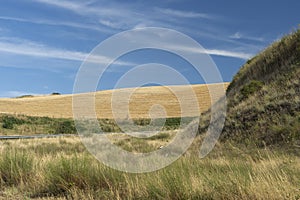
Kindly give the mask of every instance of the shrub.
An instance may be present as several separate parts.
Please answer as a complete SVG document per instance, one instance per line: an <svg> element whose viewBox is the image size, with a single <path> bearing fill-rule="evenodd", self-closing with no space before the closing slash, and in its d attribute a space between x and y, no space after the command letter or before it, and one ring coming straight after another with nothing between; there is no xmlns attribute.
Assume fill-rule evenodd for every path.
<svg viewBox="0 0 300 200"><path fill-rule="evenodd" d="M76 130L74 122L70 121L59 121L56 127L56 134L71 134L76 133Z"/></svg>
<svg viewBox="0 0 300 200"><path fill-rule="evenodd" d="M245 99L249 97L251 95L260 90L263 86L263 82L255 80L252 80L249 84L245 85L241 90L242 98Z"/></svg>
<svg viewBox="0 0 300 200"><path fill-rule="evenodd" d="M35 96L32 95L24 95L20 96L15 98L31 98Z"/></svg>
<svg viewBox="0 0 300 200"><path fill-rule="evenodd" d="M14 127L12 122L10 121L5 121L4 123L3 121L2 127L5 129L13 129L13 127Z"/></svg>
<svg viewBox="0 0 300 200"><path fill-rule="evenodd" d="M57 92L54 92L50 95L61 95L61 94Z"/></svg>
<svg viewBox="0 0 300 200"><path fill-rule="evenodd" d="M13 129L15 123L16 124L23 124L24 122L24 120L11 116L3 116L2 119L2 124L3 122L2 127L5 129Z"/></svg>

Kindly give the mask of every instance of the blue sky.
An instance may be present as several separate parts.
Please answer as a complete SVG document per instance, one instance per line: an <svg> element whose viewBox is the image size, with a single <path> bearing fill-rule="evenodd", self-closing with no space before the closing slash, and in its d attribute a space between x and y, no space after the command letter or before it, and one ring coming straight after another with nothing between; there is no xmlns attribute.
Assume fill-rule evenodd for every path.
<svg viewBox="0 0 300 200"><path fill-rule="evenodd" d="M64 94L72 93L74 81L78 70L82 62L93 48L102 41L119 32L135 28L150 27L159 27L170 28L181 32L189 36L201 44L209 53L217 65L222 75L224 81L230 81L234 75L246 60L260 51L279 38L297 28L300 21L299 9L300 1L296 0L284 1L260 1L256 0L248 1L207 1L185 0L146 1L138 0L134 1L94 0L83 1L75 0L2 0L0 10L0 97L12 97L27 94L48 94L54 92L59 92ZM170 53L154 50L142 50L127 55L120 58L118 63L112 65L97 87L101 90L113 88L120 77L126 72L136 65L155 62L171 66L187 77L192 84L203 83L201 77L196 76L190 65L183 60Z"/></svg>

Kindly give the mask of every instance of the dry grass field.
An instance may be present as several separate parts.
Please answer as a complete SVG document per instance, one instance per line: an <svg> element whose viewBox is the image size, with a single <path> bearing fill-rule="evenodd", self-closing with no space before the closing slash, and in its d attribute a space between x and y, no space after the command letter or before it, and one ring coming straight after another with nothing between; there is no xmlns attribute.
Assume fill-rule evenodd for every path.
<svg viewBox="0 0 300 200"><path fill-rule="evenodd" d="M171 165L159 171L141 174L133 174L117 171L105 166L88 153L79 138L73 137L66 138L2 141L0 148L0 199L227 199L231 200L238 199L268 199L272 200L287 199L300 199L299 185L300 167L299 157L287 154L285 152L265 149L242 149L227 143L223 145L218 144L214 150L205 159L201 159L191 150L199 148L200 136L195 143L190 151ZM134 152L144 152L156 148L156 144L164 143L167 138L155 140L155 145L152 140L145 141L127 138L130 145L137 147L130 149ZM110 139L125 149L129 147L119 141L119 137L111 135Z"/></svg>
<svg viewBox="0 0 300 200"><path fill-rule="evenodd" d="M211 99L208 87L212 88L217 98L219 95L220 85L224 85L225 90L230 83L219 83L221 84L200 85L184 86L171 86L167 87L163 86L136 88L101 91L95 93L96 109L98 119L104 118L109 119L113 118L111 102L113 95L117 95L120 97L130 94L129 99L129 108L130 116L126 113L117 113L120 117L143 118L149 118L149 111L153 106L158 104L164 107L166 111L167 117L194 116L198 116L202 112L207 110L211 104ZM22 114L30 116L44 116L56 118L73 118L72 105L72 95L51 95L49 96L43 96L20 98L0 99L0 113L13 114ZM116 112L120 111L123 112L122 106L128 105L128 100L124 97L124 99L118 98L115 100ZM190 103L192 99L190 94L191 88L192 88L198 100L199 107L199 111L195 110L194 104ZM178 101L185 102L184 107L186 111L183 113L180 112L182 107ZM84 98L82 100L82 105L85 105ZM176 98L175 92L180 98ZM80 95L84 97L81 93Z"/></svg>

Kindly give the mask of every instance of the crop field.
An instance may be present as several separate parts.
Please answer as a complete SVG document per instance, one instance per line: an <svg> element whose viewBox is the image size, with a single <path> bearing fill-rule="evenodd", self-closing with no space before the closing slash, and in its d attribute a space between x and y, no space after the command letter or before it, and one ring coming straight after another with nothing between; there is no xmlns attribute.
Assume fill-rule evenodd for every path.
<svg viewBox="0 0 300 200"><path fill-rule="evenodd" d="M149 118L149 112L153 105L161 105L165 109L167 117L181 117L198 116L209 108L211 104L211 99L208 87L212 88L212 91L215 92L215 97L220 96L221 92L219 92L220 85L216 84L212 84L208 85L176 86L163 87L165 86L148 87L144 87L136 89L123 89L94 92L88 95L95 95L95 106L98 119L110 119L114 118L112 111L112 98L114 94L119 97L114 100L115 106L114 113L123 118L127 117L139 119L142 118ZM11 114L21 114L29 116L39 116L55 118L73 118L72 105L72 95L51 95L47 96L28 97L20 98L0 99L0 113ZM195 105L193 104L180 105L180 102L191 102L193 97L190 91L194 91L199 106L199 110L195 109ZM124 113L124 105L129 105L129 109L130 117L128 113ZM225 91L229 83L221 83L221 86L223 85ZM85 105L85 101L83 97L80 105ZM157 118L165 116L163 114L154 116ZM181 108L184 107L185 112L183 114ZM129 93L129 98L125 98Z"/></svg>

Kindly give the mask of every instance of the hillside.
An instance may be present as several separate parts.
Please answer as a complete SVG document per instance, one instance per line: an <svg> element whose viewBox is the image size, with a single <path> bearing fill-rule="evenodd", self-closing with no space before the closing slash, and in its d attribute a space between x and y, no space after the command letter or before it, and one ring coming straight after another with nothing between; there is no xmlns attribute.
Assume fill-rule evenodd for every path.
<svg viewBox="0 0 300 200"><path fill-rule="evenodd" d="M149 118L149 111L154 104L162 105L166 110L168 117L181 117L181 111L178 99L171 91L172 90L177 91L180 96L184 98L184 101L189 101L190 97L187 92L189 86L169 86L171 90L163 86L157 86L153 87L145 87L134 90L134 88L113 90L101 91L95 93L96 109L98 119L112 119L113 115L111 109L111 101L113 92L126 94L129 92L133 92L130 98L129 110L130 112L131 118ZM51 96L45 96L25 98L20 98L0 99L0 113L11 114L20 114L30 116L43 116L57 118L73 118L72 107L72 95L53 95ZM207 85L192 85L192 88L197 96L200 110L202 112L206 111L210 107L211 101ZM187 108L188 112L188 116L197 116L201 114L194 109L194 105L191 105ZM116 102L117 106L125 102ZM224 86L226 89L229 83L225 83ZM123 116L126 116L125 112Z"/></svg>
<svg viewBox="0 0 300 200"><path fill-rule="evenodd" d="M245 64L236 75L227 90L227 95L228 109L225 126L221 136L222 140L229 140L244 144L254 144L259 146L272 145L287 145L298 148L300 147L300 30L284 37L254 57ZM200 127L201 132L204 127Z"/></svg>

